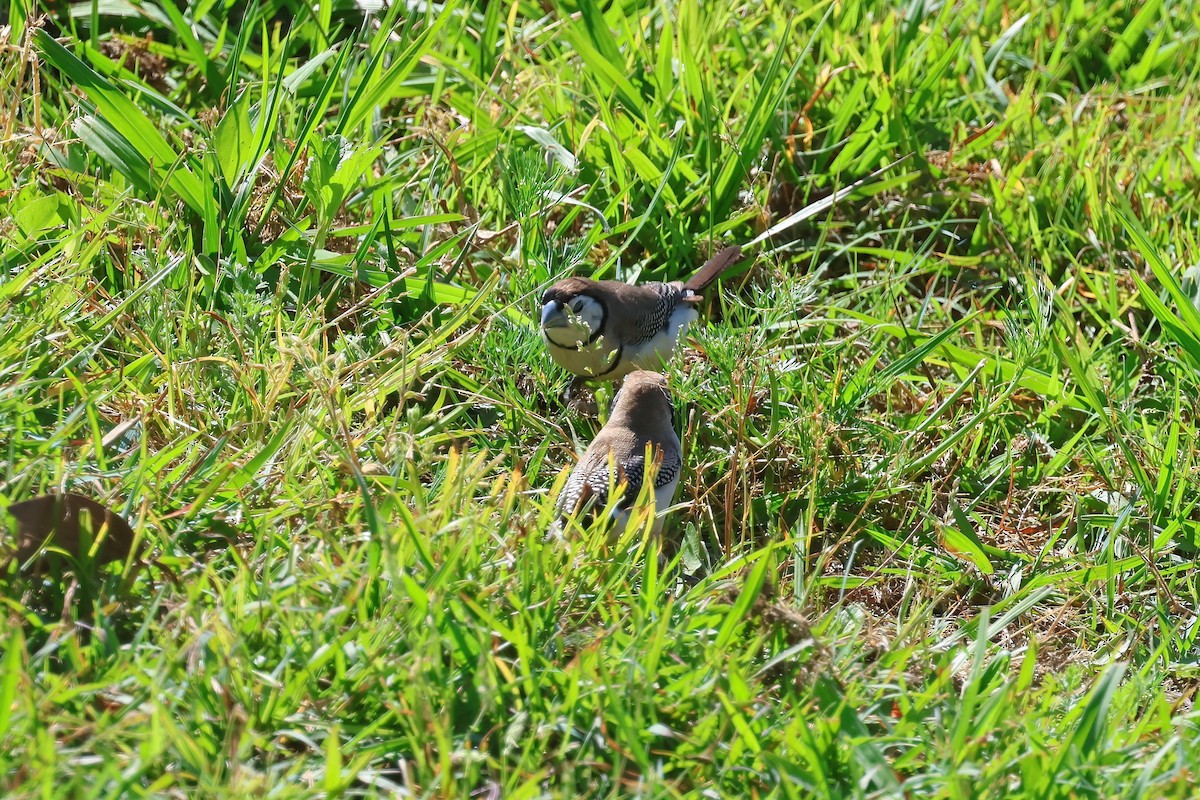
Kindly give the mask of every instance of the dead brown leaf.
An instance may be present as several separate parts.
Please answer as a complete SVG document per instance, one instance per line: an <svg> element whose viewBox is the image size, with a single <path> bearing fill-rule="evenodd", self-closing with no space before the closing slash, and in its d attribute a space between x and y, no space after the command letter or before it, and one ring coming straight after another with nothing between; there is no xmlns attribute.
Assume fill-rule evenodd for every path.
<svg viewBox="0 0 1200 800"><path fill-rule="evenodd" d="M126 559L134 547L135 535L127 521L110 509L87 497L72 493L44 495L9 505L6 512L12 519L7 526L15 542L0 542L0 551L11 551L8 555L24 563L48 547L63 551L75 558L86 557L90 549L97 566Z"/></svg>

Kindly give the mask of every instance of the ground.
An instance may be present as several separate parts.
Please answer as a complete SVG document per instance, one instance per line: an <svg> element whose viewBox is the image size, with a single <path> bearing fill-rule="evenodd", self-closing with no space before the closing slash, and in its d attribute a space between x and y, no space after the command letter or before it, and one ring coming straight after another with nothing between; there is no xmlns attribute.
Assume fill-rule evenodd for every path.
<svg viewBox="0 0 1200 800"><path fill-rule="evenodd" d="M138 536L122 563L87 557L8 564L0 581L0 794L19 797L1190 797L1194 792L1200 539L1199 80L1200 15L1188 4L984 2L675 3L659 0L300 4L295 2L30 4L12 0L0 51L0 503L71 490L124 514ZM535 328L542 289L566 274L645 281L682 278L730 242L751 255L711 290L668 374L685 449L685 475L662 542L633 531L614 544L600 526L548 539L556 489L606 414L612 391L600 386L594 405L563 398L570 377L550 362Z"/></svg>

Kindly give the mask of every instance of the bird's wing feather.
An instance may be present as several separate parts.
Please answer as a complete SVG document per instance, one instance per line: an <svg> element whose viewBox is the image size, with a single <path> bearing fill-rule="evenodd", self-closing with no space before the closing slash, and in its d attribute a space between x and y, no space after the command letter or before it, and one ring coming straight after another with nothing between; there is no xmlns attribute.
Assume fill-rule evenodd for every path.
<svg viewBox="0 0 1200 800"><path fill-rule="evenodd" d="M645 472L645 441L627 429L603 428L583 454L564 488L559 504L560 512L569 514L590 503L593 510L604 507L609 501L609 488L625 484L624 492L618 503L618 508L625 508L637 498L641 490ZM656 487L660 486L664 470L660 469L655 481ZM674 454L674 461L678 461L678 454ZM678 464L673 467L678 473Z"/></svg>
<svg viewBox="0 0 1200 800"><path fill-rule="evenodd" d="M641 492L645 475L644 449L641 454L630 460L626 467L628 482L625 493L618 502L618 508L625 509L631 507ZM661 449L656 450L653 468L658 470L654 476L654 489L660 489L678 479L682 466L682 461L678 451L666 456ZM636 473L636 482L632 473Z"/></svg>
<svg viewBox="0 0 1200 800"><path fill-rule="evenodd" d="M664 328L681 292L678 285L655 283L633 285L612 281L606 283L616 301L607 304L608 315L604 335L613 337L625 346L635 345L652 338Z"/></svg>

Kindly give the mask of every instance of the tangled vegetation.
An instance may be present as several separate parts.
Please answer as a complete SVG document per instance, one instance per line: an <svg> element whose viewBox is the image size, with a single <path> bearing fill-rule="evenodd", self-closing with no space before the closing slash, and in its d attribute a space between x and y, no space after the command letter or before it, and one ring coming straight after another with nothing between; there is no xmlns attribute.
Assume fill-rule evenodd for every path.
<svg viewBox="0 0 1200 800"><path fill-rule="evenodd" d="M72 570L32 571L11 563L0 580L0 793L7 797L679 797L1182 798L1194 795L1200 523L1200 246L1197 222L1200 158L1200 11L1188 4L987 2L568 0L316 3L245 0L6 0L8 26L0 29L0 491L6 504L61 490L100 500L132 521L139 547L110 564L76 553ZM686 469L666 530L679 555L662 566L657 542L631 532L614 547L599 528L564 542L545 539L557 488L600 421L561 396L569 378L545 354L536 326L540 290L564 274L639 280L680 279L729 242L754 255L724 278L670 369Z"/></svg>

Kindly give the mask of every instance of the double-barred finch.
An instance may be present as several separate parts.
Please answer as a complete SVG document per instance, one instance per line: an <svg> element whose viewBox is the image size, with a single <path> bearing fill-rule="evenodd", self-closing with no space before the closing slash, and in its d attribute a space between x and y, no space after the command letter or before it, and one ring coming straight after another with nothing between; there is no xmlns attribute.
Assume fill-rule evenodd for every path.
<svg viewBox="0 0 1200 800"><path fill-rule="evenodd" d="M564 516L588 510L594 514L608 506L610 487L624 486L623 494L617 502L612 537L620 535L648 476L652 476L656 511L660 512L671 505L679 482L682 465L681 444L674 428L673 406L664 376L656 372L635 371L627 375L615 398L610 418L584 453L565 485L557 501L557 510ZM656 535L661 532L664 519L660 516L655 519L652 532ZM648 447L653 460L651 464L645 463Z"/></svg>
<svg viewBox="0 0 1200 800"><path fill-rule="evenodd" d="M551 286L542 296L541 331L551 356L558 364L581 378L597 380L619 380L636 369L658 369L670 356L689 323L698 319L697 305L702 299L700 293L741 257L741 248L735 245L726 248L711 259L685 282L630 284L612 280L599 281L575 277L565 279Z"/></svg>

